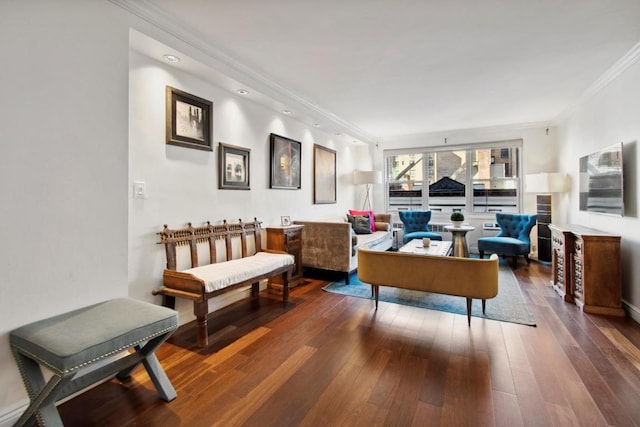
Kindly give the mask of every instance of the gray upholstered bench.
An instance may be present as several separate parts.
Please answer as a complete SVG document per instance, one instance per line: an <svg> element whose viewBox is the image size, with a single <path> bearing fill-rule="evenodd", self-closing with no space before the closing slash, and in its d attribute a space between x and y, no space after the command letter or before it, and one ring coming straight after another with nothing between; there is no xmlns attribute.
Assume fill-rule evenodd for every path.
<svg viewBox="0 0 640 427"><path fill-rule="evenodd" d="M176 398L176 392L157 359L154 352L178 327L178 313L168 308L132 299L122 298L108 301L29 324L14 330L10 333L10 345L31 401L29 406L15 425L20 426L27 424L35 416L41 425L62 426L62 421L56 407L56 402L97 382L115 375L120 379L126 379L139 364L143 364L161 398L167 402ZM42 366L53 373L52 377L45 383ZM136 350L123 357L114 357L132 348ZM102 366L93 364L103 361Z"/></svg>

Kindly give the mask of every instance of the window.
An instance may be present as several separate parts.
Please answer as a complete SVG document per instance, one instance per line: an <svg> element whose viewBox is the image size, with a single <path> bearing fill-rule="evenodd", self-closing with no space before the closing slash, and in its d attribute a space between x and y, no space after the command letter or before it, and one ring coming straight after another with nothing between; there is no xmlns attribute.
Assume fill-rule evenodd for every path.
<svg viewBox="0 0 640 427"><path fill-rule="evenodd" d="M519 212L520 200L520 156L522 140L451 148L447 147L432 147L408 151L392 150L385 151L387 198L387 211L427 209L437 212L447 212L459 211L469 213Z"/></svg>
<svg viewBox="0 0 640 427"><path fill-rule="evenodd" d="M423 157L421 153L395 156L391 156L387 158L387 183L389 199L388 206L388 210L410 209L414 208L419 209L422 205L423 169Z"/></svg>

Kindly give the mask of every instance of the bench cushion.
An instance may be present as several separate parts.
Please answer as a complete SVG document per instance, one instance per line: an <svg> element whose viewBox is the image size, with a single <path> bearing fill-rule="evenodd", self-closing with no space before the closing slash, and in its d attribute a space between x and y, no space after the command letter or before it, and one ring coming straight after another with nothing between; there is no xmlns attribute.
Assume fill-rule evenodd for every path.
<svg viewBox="0 0 640 427"><path fill-rule="evenodd" d="M14 330L10 333L10 344L57 373L69 373L104 358L123 351L177 328L178 324L178 315L176 311L149 303L126 298L120 298L107 301L29 324Z"/></svg>
<svg viewBox="0 0 640 427"><path fill-rule="evenodd" d="M249 280L254 277L268 273L272 270L290 265L294 265L295 261L293 256L288 254L280 254L264 252L259 252L252 256L236 259L214 264L210 264L184 270L185 273L189 273L205 282L205 288L206 292L211 292L222 289L231 285Z"/></svg>

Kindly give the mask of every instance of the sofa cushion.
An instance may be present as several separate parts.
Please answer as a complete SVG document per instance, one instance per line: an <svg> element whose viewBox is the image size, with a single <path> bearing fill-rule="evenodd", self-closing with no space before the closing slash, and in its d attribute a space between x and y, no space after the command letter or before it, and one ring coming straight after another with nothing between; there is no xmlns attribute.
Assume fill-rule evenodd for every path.
<svg viewBox="0 0 640 427"><path fill-rule="evenodd" d="M356 234L372 234L371 227L371 223L368 215L364 216L357 216L347 215L348 221L351 223L352 227Z"/></svg>
<svg viewBox="0 0 640 427"><path fill-rule="evenodd" d="M362 235L358 235L358 240L357 244L358 248L363 247L371 249L374 248L380 244L389 240L389 235L392 233L385 231L379 231L370 234Z"/></svg>
<svg viewBox="0 0 640 427"><path fill-rule="evenodd" d="M370 222L370 226L371 232L376 232L376 227L374 215L373 211L369 210L370 211L367 211L349 210L349 214L353 216L368 216Z"/></svg>

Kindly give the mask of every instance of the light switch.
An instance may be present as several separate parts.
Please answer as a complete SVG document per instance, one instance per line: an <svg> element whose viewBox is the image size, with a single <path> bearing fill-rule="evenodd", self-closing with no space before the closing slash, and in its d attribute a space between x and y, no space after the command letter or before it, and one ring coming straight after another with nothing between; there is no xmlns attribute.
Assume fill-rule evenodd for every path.
<svg viewBox="0 0 640 427"><path fill-rule="evenodd" d="M146 191L146 185L144 181L134 181L134 198L146 199L147 196Z"/></svg>

